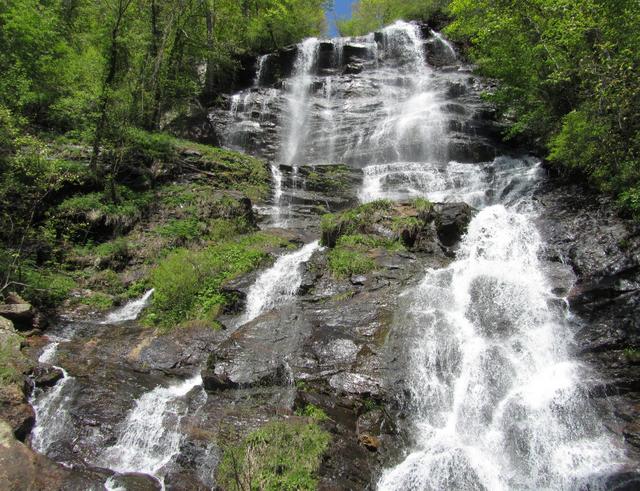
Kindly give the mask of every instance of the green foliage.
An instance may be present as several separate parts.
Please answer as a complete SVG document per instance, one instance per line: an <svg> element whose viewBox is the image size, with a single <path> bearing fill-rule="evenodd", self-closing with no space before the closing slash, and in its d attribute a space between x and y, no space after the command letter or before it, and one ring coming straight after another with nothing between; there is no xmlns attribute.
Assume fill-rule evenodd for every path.
<svg viewBox="0 0 640 491"><path fill-rule="evenodd" d="M381 28L397 20L420 20L427 21L437 14L441 14L449 4L451 0L358 0L352 7L352 17L347 20L338 21L339 32L344 36L354 36L363 35Z"/></svg>
<svg viewBox="0 0 640 491"><path fill-rule="evenodd" d="M113 307L114 303L113 298L106 294L100 292L96 292L91 295L87 297L82 298L79 302L90 307L95 310L102 312L106 311Z"/></svg>
<svg viewBox="0 0 640 491"><path fill-rule="evenodd" d="M203 230L203 224L195 218L179 219L175 219L171 220L167 223L159 227L155 230L161 237L169 238L173 241L179 243L186 243L194 240L202 236Z"/></svg>
<svg viewBox="0 0 640 491"><path fill-rule="evenodd" d="M417 210L419 214L429 213L433 208L433 203L427 199L419 197L412 200L411 203L416 210Z"/></svg>
<svg viewBox="0 0 640 491"><path fill-rule="evenodd" d="M405 250L401 243L394 239L385 238L373 235L361 234L353 234L351 235L344 235L339 238L336 245L338 247L349 247L354 248L356 247L365 250L381 248L391 251L398 251Z"/></svg>
<svg viewBox="0 0 640 491"><path fill-rule="evenodd" d="M376 265L375 261L366 255L366 253L359 250L342 247L336 247L329 252L328 257L328 263L330 271L338 278L343 278L359 274L365 274L375 269Z"/></svg>
<svg viewBox="0 0 640 491"><path fill-rule="evenodd" d="M26 285L22 293L28 301L39 307L50 308L55 307L68 297L71 290L77 287L76 283L71 277L58 273L54 271L41 268L36 268L27 264L23 264L16 278Z"/></svg>
<svg viewBox="0 0 640 491"><path fill-rule="evenodd" d="M154 194L150 192L136 192L124 186L116 186L117 201L113 201L112 196L103 192L97 192L81 195L72 196L61 203L56 210L55 223L60 234L66 234L70 239L81 242L83 238L91 237L100 238L99 234L104 233L105 228L115 234L125 232L130 229L148 213L154 203Z"/></svg>
<svg viewBox="0 0 640 491"><path fill-rule="evenodd" d="M306 417L319 422L325 421L329 418L325 412L320 408L312 404L308 404L301 408L296 410L295 413L297 416Z"/></svg>
<svg viewBox="0 0 640 491"><path fill-rule="evenodd" d="M499 88L488 96L511 122L508 136L522 135L548 149L551 162L576 174L585 176L597 187L616 196L623 209L637 215L640 211L636 197L640 186L640 113L637 102L640 97L640 11L635 0L621 0L616 2L556 0L539 0L518 3L486 0L452 0L451 11L455 19L448 32L459 39L471 43L471 53L485 75L499 80Z"/></svg>
<svg viewBox="0 0 640 491"><path fill-rule="evenodd" d="M221 291L224 282L258 267L268 256L265 251L271 246L280 245L281 240L269 234L259 232L209 246L199 250L178 249L161 261L151 274L149 283L155 290L151 305L146 316L146 323L164 328L171 328L182 324L187 321L200 321L213 323L228 300Z"/></svg>
<svg viewBox="0 0 640 491"><path fill-rule="evenodd" d="M367 225L375 222L375 219L385 212L391 210L393 205L391 201L387 200L377 200L357 207L338 214L328 214L323 216L321 223L323 245L334 246L338 238L342 235L349 235L366 231Z"/></svg>
<svg viewBox="0 0 640 491"><path fill-rule="evenodd" d="M316 474L321 462L321 458L330 443L330 435L319 427L314 420L305 420L274 421L251 433L237 446L226 449L218 471L218 480L222 487L229 490L297 491L304 490L315 490L318 484Z"/></svg>

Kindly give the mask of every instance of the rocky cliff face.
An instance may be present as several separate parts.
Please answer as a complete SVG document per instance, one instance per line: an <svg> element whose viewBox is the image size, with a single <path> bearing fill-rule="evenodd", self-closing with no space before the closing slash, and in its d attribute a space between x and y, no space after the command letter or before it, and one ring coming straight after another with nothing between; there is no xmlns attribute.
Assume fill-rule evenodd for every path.
<svg viewBox="0 0 640 491"><path fill-rule="evenodd" d="M560 180L548 180L535 196L545 208L539 224L548 246L545 254L553 261L569 266L576 277L566 294L571 310L577 317L577 330L574 348L578 357L603 378L595 377L591 395L605 407L614 406L613 414L607 411L609 429L623 436L631 451L637 454L640 444L637 421L640 408L639 403L640 358L638 350L640 343L640 326L637 321L640 304L640 231L636 223L621 218L616 214L614 204L607 198L576 185Z"/></svg>

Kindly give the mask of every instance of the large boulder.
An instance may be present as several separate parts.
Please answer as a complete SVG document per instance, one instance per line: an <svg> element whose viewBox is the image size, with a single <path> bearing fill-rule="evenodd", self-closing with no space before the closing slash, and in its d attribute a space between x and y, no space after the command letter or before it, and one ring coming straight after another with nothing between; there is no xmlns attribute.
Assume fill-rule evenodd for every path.
<svg viewBox="0 0 640 491"><path fill-rule="evenodd" d="M21 330L28 330L32 329L34 320L36 313L34 309L30 303L10 304L0 304L0 315L13 322L15 327Z"/></svg>

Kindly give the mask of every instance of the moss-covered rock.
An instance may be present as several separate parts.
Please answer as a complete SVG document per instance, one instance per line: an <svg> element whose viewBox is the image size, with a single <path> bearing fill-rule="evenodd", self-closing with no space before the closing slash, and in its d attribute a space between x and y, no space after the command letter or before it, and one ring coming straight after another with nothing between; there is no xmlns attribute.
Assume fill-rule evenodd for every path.
<svg viewBox="0 0 640 491"><path fill-rule="evenodd" d="M23 339L14 328L13 324L4 317L0 317L0 417L9 423L17 439L22 439L26 437L34 423L34 412L26 400L25 389L25 375L33 369L33 364L21 351Z"/></svg>
<svg viewBox="0 0 640 491"><path fill-rule="evenodd" d="M372 259L376 250L396 251L407 250L414 252L432 253L447 250L458 242L464 234L474 212L468 205L461 203L434 204L424 199L417 199L411 202L395 203L385 200L371 202L337 214L324 215L322 222L322 243L331 249L328 254L328 264L331 271L338 277L348 277L355 274L364 274L376 268L376 262Z"/></svg>

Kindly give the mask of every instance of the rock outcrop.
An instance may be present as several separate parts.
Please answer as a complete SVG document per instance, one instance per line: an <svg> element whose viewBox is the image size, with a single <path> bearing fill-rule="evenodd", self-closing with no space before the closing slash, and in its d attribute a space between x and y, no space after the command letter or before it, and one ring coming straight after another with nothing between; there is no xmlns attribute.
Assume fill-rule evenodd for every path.
<svg viewBox="0 0 640 491"><path fill-rule="evenodd" d="M546 256L549 260L569 265L575 273L577 279L566 296L572 311L579 318L575 341L577 355L597 371L604 383L592 387L592 395L604 405L614 405L614 412L603 411L617 419L606 422L611 430L621 434L630 445L640 455L640 320L640 228L637 224L619 217L616 213L615 205L607 198L576 185L550 181L537 193L537 199L545 206L540 226L547 245Z"/></svg>

